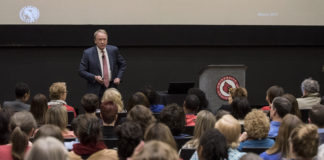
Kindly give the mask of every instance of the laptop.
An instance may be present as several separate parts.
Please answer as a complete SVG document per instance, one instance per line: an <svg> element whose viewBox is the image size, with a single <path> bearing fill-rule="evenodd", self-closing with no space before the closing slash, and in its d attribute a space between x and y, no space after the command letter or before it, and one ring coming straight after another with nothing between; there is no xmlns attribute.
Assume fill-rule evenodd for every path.
<svg viewBox="0 0 324 160"><path fill-rule="evenodd" d="M168 94L187 94L187 93L189 89L194 87L195 83L193 82L170 82L168 88Z"/></svg>

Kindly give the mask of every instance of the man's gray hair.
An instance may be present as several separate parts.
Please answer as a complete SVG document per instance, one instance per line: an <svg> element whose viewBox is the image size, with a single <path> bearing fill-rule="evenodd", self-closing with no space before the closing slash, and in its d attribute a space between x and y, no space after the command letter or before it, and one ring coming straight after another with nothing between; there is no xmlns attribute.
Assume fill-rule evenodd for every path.
<svg viewBox="0 0 324 160"><path fill-rule="evenodd" d="M98 33L103 33L107 35L108 38L108 36L107 31L103 29L99 29L95 31L93 37L94 35L94 38L95 40Z"/></svg>
<svg viewBox="0 0 324 160"><path fill-rule="evenodd" d="M319 85L318 81L312 79L312 78L308 78L304 80L301 85L302 92L307 94L308 93L318 93L320 89L320 85Z"/></svg>

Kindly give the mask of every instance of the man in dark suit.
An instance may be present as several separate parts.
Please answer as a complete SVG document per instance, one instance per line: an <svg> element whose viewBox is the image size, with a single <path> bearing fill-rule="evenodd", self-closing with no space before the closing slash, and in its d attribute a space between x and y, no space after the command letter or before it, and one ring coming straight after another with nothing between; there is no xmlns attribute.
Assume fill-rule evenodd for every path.
<svg viewBox="0 0 324 160"><path fill-rule="evenodd" d="M106 89L112 87L116 88L120 83L124 72L126 68L126 62L123 57L119 53L117 46L107 45L108 41L108 35L106 31L102 29L98 29L94 34L94 43L97 45L92 47L85 50L84 51L80 64L79 71L79 75L83 78L87 80L87 93L93 93L99 96L100 100Z"/></svg>

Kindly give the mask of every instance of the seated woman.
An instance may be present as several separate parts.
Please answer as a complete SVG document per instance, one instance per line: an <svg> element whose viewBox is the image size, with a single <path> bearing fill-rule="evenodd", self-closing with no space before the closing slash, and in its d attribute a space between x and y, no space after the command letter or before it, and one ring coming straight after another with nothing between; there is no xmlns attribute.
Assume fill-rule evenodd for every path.
<svg viewBox="0 0 324 160"><path fill-rule="evenodd" d="M176 150L178 150L177 147L177 145L172 134L170 130L165 124L161 123L154 123L147 127L145 134L144 135L144 139L146 142L152 140L158 140L164 142L168 144Z"/></svg>
<svg viewBox="0 0 324 160"><path fill-rule="evenodd" d="M64 139L61 133L61 132L60 128L54 125L48 124L41 126L35 134L34 139L35 140L36 140L42 137L53 137L57 139L63 143L64 141Z"/></svg>
<svg viewBox="0 0 324 160"><path fill-rule="evenodd" d="M139 105L146 106L144 107L150 108L150 103L148 99L145 95L145 94L141 92L137 92L133 94L129 99L127 103L127 107L126 108L128 113L134 106Z"/></svg>
<svg viewBox="0 0 324 160"><path fill-rule="evenodd" d="M305 125L301 125L293 130L291 134L289 139L291 151L290 157L291 159L302 160L313 160L313 159L317 154L319 142L318 127L313 124L307 124Z"/></svg>
<svg viewBox="0 0 324 160"><path fill-rule="evenodd" d="M164 105L162 104L157 103L157 99L158 95L156 91L154 90L152 86L145 86L144 89L141 90L142 94L143 92L144 94L148 99L150 104L150 108L153 113L160 113L164 107Z"/></svg>
<svg viewBox="0 0 324 160"><path fill-rule="evenodd" d="M248 139L243 142L241 142L239 147L238 148L239 152L240 151L245 147L254 147L269 148L274 144L274 140L269 138L267 138L270 127L270 124L269 119L263 111L254 109L249 113L246 116L244 120L244 128L247 133Z"/></svg>
<svg viewBox="0 0 324 160"><path fill-rule="evenodd" d="M125 112L127 111L125 110L121 94L120 93L116 88L110 88L106 90L103 95L101 101L101 103L108 102L113 102L116 106L117 104L118 109L118 113Z"/></svg>
<svg viewBox="0 0 324 160"><path fill-rule="evenodd" d="M46 96L42 94L38 93L40 94L37 94L32 98L30 111L33 115L37 122L38 126L45 124L45 116L48 109L47 100Z"/></svg>
<svg viewBox="0 0 324 160"><path fill-rule="evenodd" d="M139 151L134 153L130 160L179 160L179 157L175 149L163 142L154 140L153 140L144 144L143 148Z"/></svg>
<svg viewBox="0 0 324 160"><path fill-rule="evenodd" d="M46 114L45 121L46 124L52 124L58 126L61 130L61 131L63 138L75 138L73 131L69 131L67 128L67 113L66 108L62 105L56 105L54 106L53 106L49 109L48 110Z"/></svg>
<svg viewBox="0 0 324 160"><path fill-rule="evenodd" d="M289 155L289 141L288 143L289 136L294 128L298 127L299 125L303 124L301 120L296 116L295 115L287 114L283 119L282 123L279 129L278 135L276 138L275 144L270 148L264 152L260 154L260 157L264 159L265 160L280 160L283 158L287 158Z"/></svg>
<svg viewBox="0 0 324 160"><path fill-rule="evenodd" d="M232 113L233 117L237 119L240 123L240 124L244 124L244 120L243 120L246 115L251 111L251 108L248 100L247 97L237 97L235 98L234 98L230 106L231 106L232 110L233 110Z"/></svg>
<svg viewBox="0 0 324 160"><path fill-rule="evenodd" d="M128 113L126 119L128 121L132 121L137 123L140 124L140 125L142 129L142 133L145 133L146 128L151 124L156 122L156 120L152 113L150 109L142 105L135 105Z"/></svg>
<svg viewBox="0 0 324 160"><path fill-rule="evenodd" d="M234 99L237 98L246 98L248 97L248 93L246 89L242 87L237 87L239 88L230 88L229 90L228 105L222 105L220 108L220 110L225 110L231 113L231 114L233 113L233 109L231 105Z"/></svg>
<svg viewBox="0 0 324 160"><path fill-rule="evenodd" d="M107 149L104 143L100 141L101 137L101 131L100 122L98 118L94 116L84 115L79 115L76 119L77 124L75 133L80 142L73 145L73 148L71 152L69 152L69 159L72 160L79 160L83 159L94 160L99 160L103 159L116 160L118 159L117 152L116 150Z"/></svg>
<svg viewBox="0 0 324 160"><path fill-rule="evenodd" d="M30 112L24 111L20 111L22 112L17 112L11 117L9 127L11 131L10 143L5 145L0 145L0 150L1 160L23 160L26 151L30 149L32 144L29 140L30 136L34 134L33 133L37 126L36 122L33 116Z"/></svg>
<svg viewBox="0 0 324 160"><path fill-rule="evenodd" d="M215 116L210 112L206 110L201 110L197 115L196 124L194 130L193 138L185 144L182 148L191 149L197 149L197 148L199 144L199 138L203 135L206 130L214 128L216 121Z"/></svg>

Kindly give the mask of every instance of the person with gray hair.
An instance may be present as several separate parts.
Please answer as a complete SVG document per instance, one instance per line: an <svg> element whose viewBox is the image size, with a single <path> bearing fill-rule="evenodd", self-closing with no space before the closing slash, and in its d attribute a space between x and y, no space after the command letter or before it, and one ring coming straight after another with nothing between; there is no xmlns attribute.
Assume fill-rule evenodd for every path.
<svg viewBox="0 0 324 160"><path fill-rule="evenodd" d="M299 104L299 109L303 110L304 109L310 109L315 105L320 104L320 100L321 101L319 90L320 92L320 86L318 82L318 81L312 79L312 78L308 78L304 80L301 85L301 88L303 96L301 98L297 98L298 106Z"/></svg>

